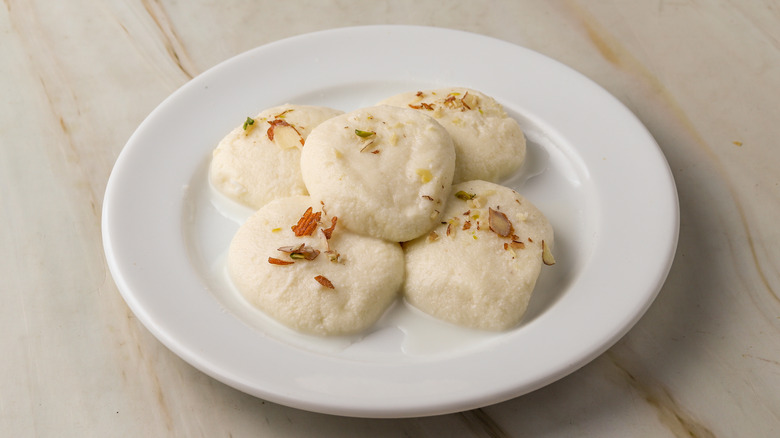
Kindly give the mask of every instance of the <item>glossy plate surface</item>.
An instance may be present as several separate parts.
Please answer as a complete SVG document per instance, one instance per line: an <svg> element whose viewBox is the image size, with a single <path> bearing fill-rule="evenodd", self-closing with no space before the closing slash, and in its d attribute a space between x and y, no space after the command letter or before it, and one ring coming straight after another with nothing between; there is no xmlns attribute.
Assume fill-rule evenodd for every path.
<svg viewBox="0 0 780 438"><path fill-rule="evenodd" d="M123 297L142 323L165 345L196 368L237 389L274 402L312 411L352 416L399 417L441 414L479 407L522 395L567 375L605 351L634 325L655 298L668 273L676 246L679 220L676 190L667 162L650 134L622 104L596 84L566 66L527 49L479 35L435 28L400 26L371 26L339 29L298 36L263 46L228 60L190 81L154 110L131 137L116 162L107 187L103 215L104 244L109 267ZM319 339L297 334L276 324L242 301L224 276L223 258L233 234L249 212L226 201L212 191L206 180L210 153L225 133L262 109L285 103L321 105L348 111L370 105L399 92L463 85L495 97L523 127L528 139L528 158L522 169L505 184L521 192L545 213L556 231L556 266L544 268L524 321L518 328L502 333L475 332L432 320L399 301L371 331L355 338Z"/></svg>

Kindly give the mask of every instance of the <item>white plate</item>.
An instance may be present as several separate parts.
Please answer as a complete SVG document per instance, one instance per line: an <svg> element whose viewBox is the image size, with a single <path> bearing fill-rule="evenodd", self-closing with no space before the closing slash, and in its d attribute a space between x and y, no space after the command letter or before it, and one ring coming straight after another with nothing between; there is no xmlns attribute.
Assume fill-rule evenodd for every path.
<svg viewBox="0 0 780 438"><path fill-rule="evenodd" d="M616 99L577 72L532 51L494 39L458 31L410 26L376 26L338 29L295 37L260 47L226 61L189 82L155 109L129 140L116 163L106 190L103 217L104 246L111 272L124 298L137 317L161 342L192 365L228 385L267 400L307 410L352 416L397 417L440 414L479 407L522 395L567 375L602 353L628 331L650 305L666 278L677 242L678 208L674 182L663 154L641 123ZM321 340L285 330L244 303L225 280L221 259L245 211L230 205L208 190L206 171L211 150L228 131L262 109L287 102L330 106L347 111L369 105L398 92L455 85L475 88L497 98L525 129L529 140L528 162L507 184L521 192L545 212L555 228L557 265L544 269L523 324L505 333L476 332L437 322L399 302L373 330L358 338Z"/></svg>

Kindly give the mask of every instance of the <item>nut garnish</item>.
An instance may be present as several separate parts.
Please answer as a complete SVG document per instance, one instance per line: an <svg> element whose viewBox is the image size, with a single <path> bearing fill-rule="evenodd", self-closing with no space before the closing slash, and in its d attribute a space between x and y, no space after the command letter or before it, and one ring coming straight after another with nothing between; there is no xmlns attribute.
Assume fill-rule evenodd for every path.
<svg viewBox="0 0 780 438"><path fill-rule="evenodd" d="M489 207L489 226L490 230L503 237L507 237L512 235L514 231L513 227L510 221L504 213L493 209Z"/></svg>
<svg viewBox="0 0 780 438"><path fill-rule="evenodd" d="M469 207L477 209L482 208L486 203L486 199L484 195L480 195L472 198L467 201Z"/></svg>
<svg viewBox="0 0 780 438"><path fill-rule="evenodd" d="M273 117L277 119L281 119L285 118L287 113L294 111L294 109L293 108L289 108L278 114Z"/></svg>
<svg viewBox="0 0 780 438"><path fill-rule="evenodd" d="M254 127L255 121L252 117L247 117L243 124L243 129L247 135Z"/></svg>
<svg viewBox="0 0 780 438"><path fill-rule="evenodd" d="M297 237L306 236L310 236L314 232L321 217L321 212L313 213L310 206L304 213L295 226L291 227L292 230Z"/></svg>
<svg viewBox="0 0 780 438"><path fill-rule="evenodd" d="M512 242L506 243L503 244L505 250L509 248L516 249L524 249L526 245L522 242L513 240Z"/></svg>
<svg viewBox="0 0 780 438"><path fill-rule="evenodd" d="M292 261L286 261L271 257L268 258L268 263L275 265L287 265L295 263Z"/></svg>
<svg viewBox="0 0 780 438"><path fill-rule="evenodd" d="M376 135L376 132L372 131L366 131L358 129L355 129L355 134L359 137L364 138L368 138L372 137Z"/></svg>
<svg viewBox="0 0 780 438"><path fill-rule="evenodd" d="M461 190L461 191L456 192L454 196L457 198L465 201L473 199L476 195Z"/></svg>
<svg viewBox="0 0 780 438"><path fill-rule="evenodd" d="M469 92L466 92L461 100L462 105L467 109L471 110L472 109L476 107L478 103L478 96L469 94Z"/></svg>
<svg viewBox="0 0 780 438"><path fill-rule="evenodd" d="M340 255L337 251L333 250L328 250L324 253L328 255L329 261L336 263L340 262Z"/></svg>
<svg viewBox="0 0 780 438"><path fill-rule="evenodd" d="M439 236L438 235L435 231L431 231L428 236L427 239L428 242L432 242L438 240Z"/></svg>
<svg viewBox="0 0 780 438"><path fill-rule="evenodd" d="M276 250L289 254L291 259L298 259L313 260L319 255L320 251L316 249L310 247L304 244L299 245L301 246L291 246L281 247Z"/></svg>
<svg viewBox="0 0 780 438"><path fill-rule="evenodd" d="M325 229L321 229L321 230L325 236L325 237L328 241L331 237L333 231L334 231L338 218L337 216L333 216L331 220L331 225L329 228Z"/></svg>
<svg viewBox="0 0 780 438"><path fill-rule="evenodd" d="M544 264L550 266L555 264L555 260L549 246L548 247L543 239L542 242L542 259Z"/></svg>
<svg viewBox="0 0 780 438"><path fill-rule="evenodd" d="M464 224L462 229L465 230L467 230L471 228L471 221L466 220Z"/></svg>
<svg viewBox="0 0 780 438"><path fill-rule="evenodd" d="M409 108L420 110L418 109L433 110L435 105L423 102L422 102L418 105L409 104L408 106L411 107Z"/></svg>
<svg viewBox="0 0 780 438"><path fill-rule="evenodd" d="M335 289L335 288L331 281L325 277L321 275L317 276L313 278L324 287L330 289Z"/></svg>
<svg viewBox="0 0 780 438"><path fill-rule="evenodd" d="M268 139L272 141L276 138L276 143L283 147L288 148L295 147L298 141L303 146L305 142L303 137L295 127L284 120L280 119L275 119L267 122L271 125L266 132Z"/></svg>

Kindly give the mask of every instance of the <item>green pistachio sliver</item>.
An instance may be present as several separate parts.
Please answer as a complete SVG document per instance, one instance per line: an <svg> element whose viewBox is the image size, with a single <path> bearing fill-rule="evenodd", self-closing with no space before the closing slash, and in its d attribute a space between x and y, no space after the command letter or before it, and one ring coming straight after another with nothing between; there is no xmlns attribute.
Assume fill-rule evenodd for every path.
<svg viewBox="0 0 780 438"><path fill-rule="evenodd" d="M360 137L363 138L367 138L376 135L376 133L372 131L365 131L357 129L355 129L355 134Z"/></svg>
<svg viewBox="0 0 780 438"><path fill-rule="evenodd" d="M301 253L300 253L292 252L294 253L290 253L290 258L293 259L305 259L305 255Z"/></svg>
<svg viewBox="0 0 780 438"><path fill-rule="evenodd" d="M248 116L243 124L243 130L247 130L249 126L254 125L255 121L253 118L249 117Z"/></svg>
<svg viewBox="0 0 780 438"><path fill-rule="evenodd" d="M463 191L459 191L455 193L455 197L464 201L473 199L476 195Z"/></svg>

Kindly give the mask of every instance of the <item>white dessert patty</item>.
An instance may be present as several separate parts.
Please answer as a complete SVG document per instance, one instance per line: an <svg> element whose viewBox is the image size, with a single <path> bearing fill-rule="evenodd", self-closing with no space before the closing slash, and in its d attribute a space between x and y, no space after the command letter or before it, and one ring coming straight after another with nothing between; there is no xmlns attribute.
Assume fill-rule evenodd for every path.
<svg viewBox="0 0 780 438"><path fill-rule="evenodd" d="M307 194L300 171L300 151L306 138L313 128L322 122L343 112L335 109L313 106L285 104L264 110L254 117L254 123L245 127L242 123L223 138L213 152L210 168L210 183L221 193L233 200L249 207L257 209L274 199L287 196Z"/></svg>
<svg viewBox="0 0 780 438"><path fill-rule="evenodd" d="M324 202L331 214L336 214L346 227L358 233L397 242L407 241L427 232L437 223L451 185L455 162L455 153L451 138L445 129L431 117L412 109L387 106L378 106L357 110L331 119L319 125L312 131L302 152L301 161L304 182L313 199Z"/></svg>
<svg viewBox="0 0 780 438"><path fill-rule="evenodd" d="M412 107L435 118L451 134L456 150L456 167L453 183L474 180L483 180L493 182L500 182L519 169L525 158L526 150L526 142L524 134L517 121L507 115L503 108L495 99L475 90L457 87L432 90L407 92L388 98L380 103L402 107Z"/></svg>
<svg viewBox="0 0 780 438"><path fill-rule="evenodd" d="M404 273L403 252L399 244L359 235L346 230L338 221L328 242L321 229L331 227L331 217L322 214L320 226L309 236L296 237L292 230L308 207L312 207L314 212L321 211L321 205L312 201L307 195L274 200L260 209L241 226L231 242L227 262L228 271L234 285L249 302L282 324L301 332L318 335L336 335L356 333L365 330L375 323L398 296ZM298 247L302 244L321 252L312 260L292 259L291 255L277 249L287 247ZM269 264L269 257L295 263L287 265ZM314 278L322 276L332 283L333 289L328 288ZM339 254L338 262L330 260L333 255L324 252L329 248Z"/></svg>
<svg viewBox="0 0 780 438"><path fill-rule="evenodd" d="M553 230L547 220L537 208L512 189L484 181L471 181L454 185L441 224L430 234L404 244L406 271L403 293L408 303L439 319L467 327L488 330L506 330L517 325L525 313L543 263L543 245L553 247ZM511 236L503 237L499 234L509 234L497 216L496 231L490 230L490 208L505 215L512 226ZM455 196L459 192L476 195L472 200L462 200Z"/></svg>

